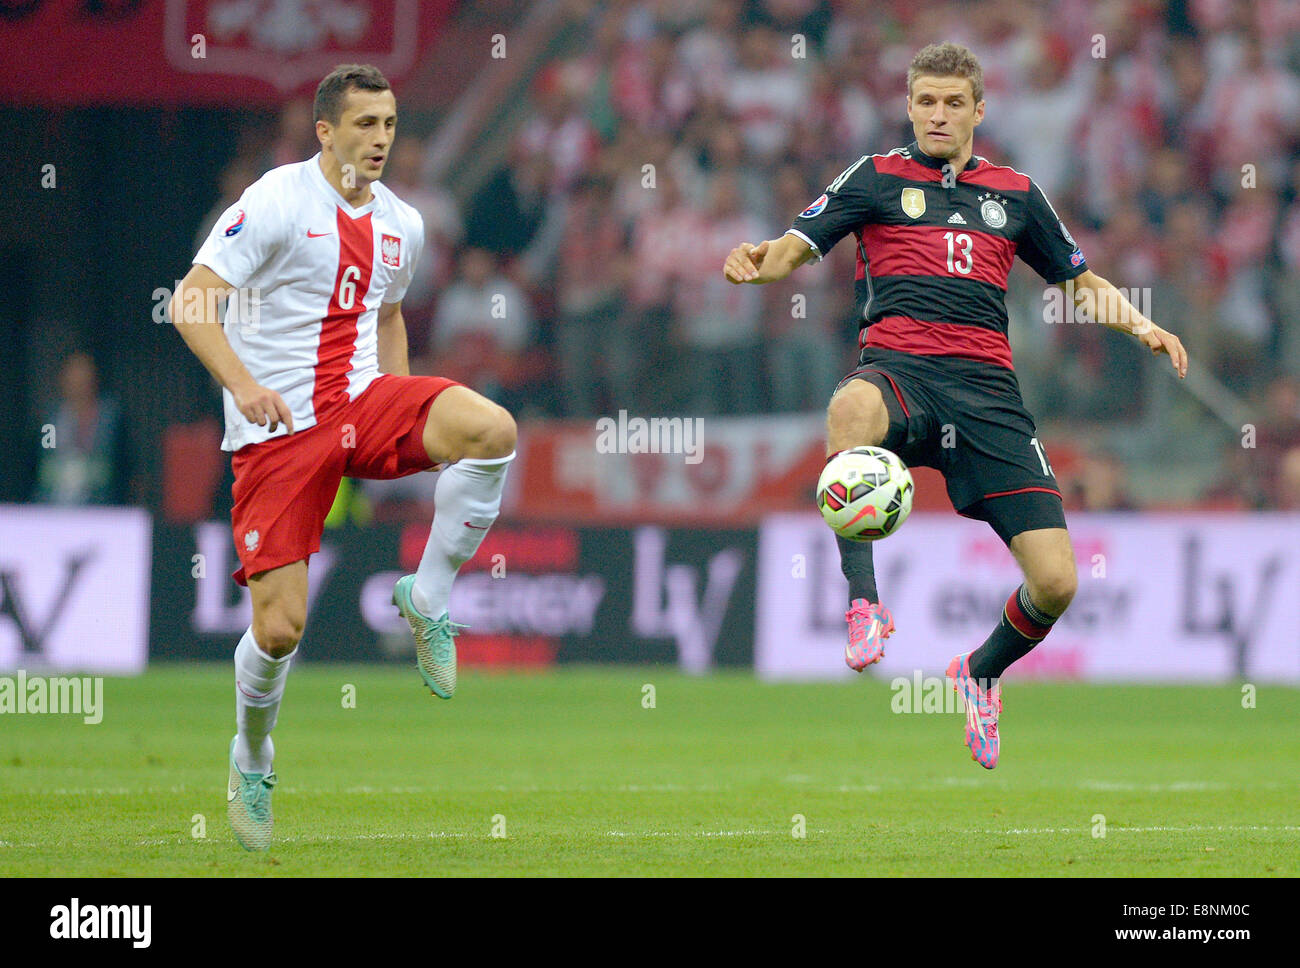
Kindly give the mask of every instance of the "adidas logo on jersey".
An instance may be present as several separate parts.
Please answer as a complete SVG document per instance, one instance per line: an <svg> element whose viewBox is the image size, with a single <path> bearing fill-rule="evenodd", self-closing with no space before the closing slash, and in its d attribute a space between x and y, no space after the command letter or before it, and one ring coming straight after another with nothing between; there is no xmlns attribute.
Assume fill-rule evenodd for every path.
<svg viewBox="0 0 1300 968"><path fill-rule="evenodd" d="M954 212L948 219L948 224L959 224L963 225L967 224L965 218L958 212Z"/></svg>

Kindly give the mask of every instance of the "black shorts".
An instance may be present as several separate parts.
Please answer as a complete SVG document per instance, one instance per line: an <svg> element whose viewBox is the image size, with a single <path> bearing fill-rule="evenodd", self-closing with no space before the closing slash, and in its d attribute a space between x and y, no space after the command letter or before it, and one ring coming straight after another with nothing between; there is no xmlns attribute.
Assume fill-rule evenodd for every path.
<svg viewBox="0 0 1300 968"><path fill-rule="evenodd" d="M889 429L881 445L894 452L908 465L933 467L943 474L951 502L959 514L988 522L1005 543L1022 531L1066 526L1060 490L1030 415L1023 404L1014 372L995 365L952 357L927 357L872 347L865 349L859 366L842 381L837 389L854 379L865 379L880 389L889 414Z"/></svg>

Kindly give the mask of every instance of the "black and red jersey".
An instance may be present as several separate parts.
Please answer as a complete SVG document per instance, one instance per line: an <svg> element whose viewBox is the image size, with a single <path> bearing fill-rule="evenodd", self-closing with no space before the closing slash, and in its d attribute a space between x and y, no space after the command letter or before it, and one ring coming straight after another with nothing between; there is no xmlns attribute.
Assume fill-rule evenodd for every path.
<svg viewBox="0 0 1300 968"><path fill-rule="evenodd" d="M974 155L960 172L953 172L944 160L928 156L914 143L882 155L864 156L833 181L824 194L796 218L789 232L807 241L821 258L845 235L852 233L857 243L856 295L861 316L860 347L878 347L927 356L953 356L1012 368L1005 297L1013 258L1018 255L1050 284L1076 277L1088 268L1083 255L1039 187L1025 174Z"/></svg>

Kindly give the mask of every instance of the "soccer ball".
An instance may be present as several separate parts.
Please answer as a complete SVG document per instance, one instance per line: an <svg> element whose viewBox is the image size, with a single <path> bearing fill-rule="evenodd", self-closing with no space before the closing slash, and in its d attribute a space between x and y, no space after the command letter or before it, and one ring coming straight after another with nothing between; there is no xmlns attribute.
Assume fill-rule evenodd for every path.
<svg viewBox="0 0 1300 968"><path fill-rule="evenodd" d="M894 453L879 447L864 446L842 451L827 463L818 482L816 494L817 504L826 522L839 536L856 541L871 541L890 536L904 523L912 508L914 484L909 470Z"/></svg>

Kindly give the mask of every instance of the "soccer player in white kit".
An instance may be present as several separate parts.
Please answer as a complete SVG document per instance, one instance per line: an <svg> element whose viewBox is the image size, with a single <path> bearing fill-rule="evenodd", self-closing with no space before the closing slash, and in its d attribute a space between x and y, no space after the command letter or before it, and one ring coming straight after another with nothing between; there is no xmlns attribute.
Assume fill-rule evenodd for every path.
<svg viewBox="0 0 1300 968"><path fill-rule="evenodd" d="M400 307L424 242L422 217L379 182L396 133L396 100L384 76L371 65L342 65L322 80L315 96L314 119L321 152L309 160L276 168L255 182L215 225L171 302L172 321L189 347L224 388L225 435L221 448L233 452L233 534L241 565L233 578L250 589L254 619L235 650L237 732L229 752L228 813L239 843L251 851L268 849L272 833L273 747L270 735L306 620L308 558L319 549L324 522L343 476L389 480L446 464L435 487L435 517L418 570L398 580L392 599L416 636L417 669L432 694L450 699L456 687L455 633L447 608L455 573L475 552L498 513L508 465L514 457L516 427L509 412L454 380L409 375L406 330ZM232 292L223 324L216 309Z"/></svg>

